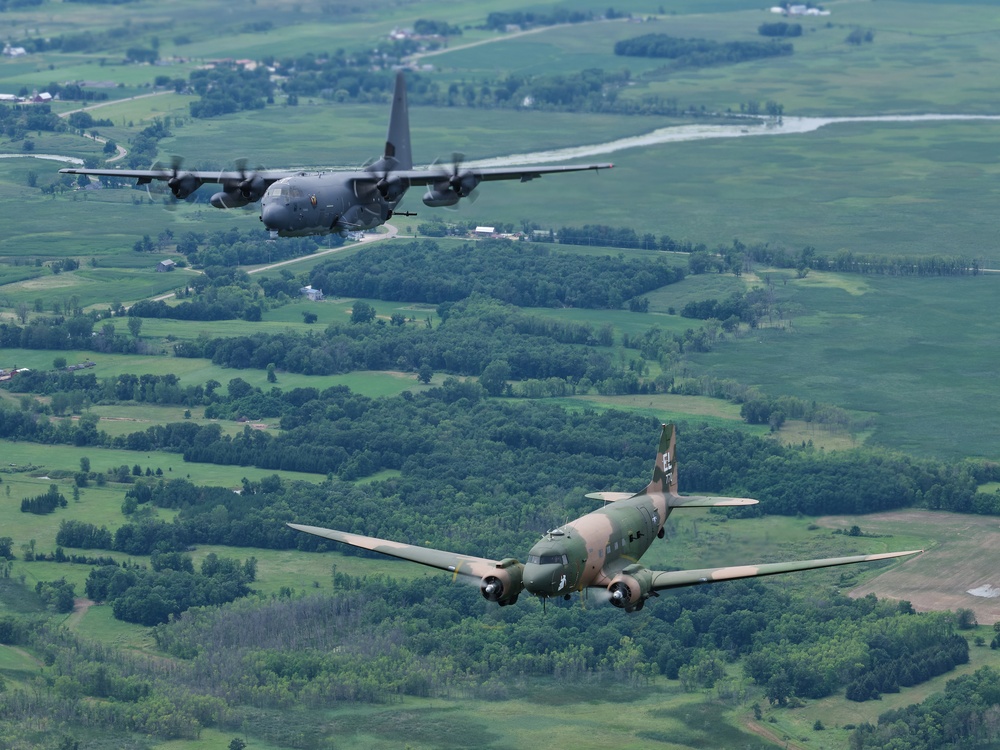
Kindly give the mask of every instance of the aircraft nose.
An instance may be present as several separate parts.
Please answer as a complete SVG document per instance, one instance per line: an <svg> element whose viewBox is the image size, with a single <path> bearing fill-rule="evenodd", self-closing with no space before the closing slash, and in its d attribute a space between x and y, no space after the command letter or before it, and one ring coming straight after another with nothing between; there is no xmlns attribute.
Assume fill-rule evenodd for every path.
<svg viewBox="0 0 1000 750"><path fill-rule="evenodd" d="M273 202L262 203L261 212L261 220L267 229L277 230L287 227L287 211L286 207Z"/></svg>
<svg viewBox="0 0 1000 750"><path fill-rule="evenodd" d="M526 563L523 570L522 579L525 590L532 594L539 596L548 596L556 593L557 587L556 581L559 576L555 575L559 566L551 565L542 565L531 563Z"/></svg>

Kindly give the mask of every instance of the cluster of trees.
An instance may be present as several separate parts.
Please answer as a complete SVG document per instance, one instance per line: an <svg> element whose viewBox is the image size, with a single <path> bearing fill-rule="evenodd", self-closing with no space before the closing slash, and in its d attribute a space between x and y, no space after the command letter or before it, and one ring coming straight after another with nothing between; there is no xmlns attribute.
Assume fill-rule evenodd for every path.
<svg viewBox="0 0 1000 750"><path fill-rule="evenodd" d="M40 581L35 585L35 590L44 605L56 612L63 614L71 612L74 608L75 592L75 584L65 582L65 577L55 581Z"/></svg>
<svg viewBox="0 0 1000 750"><path fill-rule="evenodd" d="M241 231L234 228L227 231L206 232L185 232L177 241L176 250L187 257L188 262L197 267L228 267L269 263L313 253L319 246L315 237L287 238L275 243L264 230L256 229ZM328 240L335 246L344 242L339 236L333 236Z"/></svg>
<svg viewBox="0 0 1000 750"><path fill-rule="evenodd" d="M454 248L442 248L432 241L384 244L370 248L346 261L331 261L318 265L310 274L310 284L328 294L436 304L465 298L477 292L517 306L547 307L620 308L625 301L668 284L683 280L684 270L666 263L603 257L587 257L554 251L544 244L490 240Z"/></svg>
<svg viewBox="0 0 1000 750"><path fill-rule="evenodd" d="M657 249L658 245L655 236L649 233L645 234L641 237L632 229L627 227L613 227L605 225L585 225L581 227L563 227L558 230L557 235L559 242L563 244L590 246Z"/></svg>
<svg viewBox="0 0 1000 750"><path fill-rule="evenodd" d="M67 129L66 123L53 112L48 104L12 105L0 104L0 133L12 140L19 140L24 138L29 131L43 131L56 132Z"/></svg>
<svg viewBox="0 0 1000 750"><path fill-rule="evenodd" d="M771 704L786 705L794 698L822 698L847 684L847 698L862 701L877 698L880 690L897 693L903 679L911 687L968 661L968 643L962 636L954 634L954 616L950 613L931 613L915 617L909 602L878 602L870 595L868 601L850 611L833 612L830 621L810 621L807 613L805 624L794 615L753 635L754 647L744 662L744 673L765 689L765 695ZM802 623L810 635L804 639L794 630ZM757 625L751 621L743 626Z"/></svg>
<svg viewBox="0 0 1000 750"><path fill-rule="evenodd" d="M747 292L735 292L721 302L715 299L691 301L682 308L680 313L682 317L702 320L715 319L723 322L723 327L731 329L741 322L754 328L762 318L766 316L770 308L770 301L768 291L764 289L755 289Z"/></svg>
<svg viewBox="0 0 1000 750"><path fill-rule="evenodd" d="M671 59L677 65L688 67L698 67L722 64L731 64L768 57L792 55L793 51L792 43L773 41L765 42L741 41L729 42L720 42L704 39L687 39L661 34L649 34L638 37L619 41L614 45L614 54L622 56L649 57Z"/></svg>
<svg viewBox="0 0 1000 750"><path fill-rule="evenodd" d="M156 161L159 151L158 142L162 139L172 136L169 127L169 118L154 118L153 122L130 139L130 147L129 152L125 159L126 166L132 169L148 169ZM115 177L101 177L102 184L109 186L123 185L134 187L132 180Z"/></svg>
<svg viewBox="0 0 1000 750"><path fill-rule="evenodd" d="M150 560L152 571L114 565L94 568L86 580L86 595L95 601L111 603L115 619L149 626L167 622L170 618L192 607L222 604L248 595L256 574L256 560L252 557L240 563L234 559L221 557L212 552L202 561L199 571L195 572L191 556L177 552L153 553Z"/></svg>
<svg viewBox="0 0 1000 750"><path fill-rule="evenodd" d="M87 403L106 403L129 402L183 405L192 406L209 404L221 397L215 391L222 384L212 379L204 384L181 386L178 376L171 373L160 375L150 374L136 375L125 373L117 376L100 379L92 372L76 372L35 370L21 374L9 383L8 388L13 393L33 393L53 397L57 394L79 394L81 406Z"/></svg>
<svg viewBox="0 0 1000 750"><path fill-rule="evenodd" d="M460 27L452 25L445 21L426 19L417 19L414 23L413 29L416 34L423 36L458 36L462 35L462 31Z"/></svg>
<svg viewBox="0 0 1000 750"><path fill-rule="evenodd" d="M774 37L797 37L802 35L802 28L801 24L780 21L771 23L762 23L758 28L758 33L763 36Z"/></svg>
<svg viewBox="0 0 1000 750"><path fill-rule="evenodd" d="M970 674L948 681L944 691L935 693L922 702L884 713L879 716L877 727L867 722L857 727L851 735L851 747L867 750L890 750L903 747L913 750L944 750L948 748L989 746L1000 733L1000 672L987 665Z"/></svg>
<svg viewBox="0 0 1000 750"><path fill-rule="evenodd" d="M580 11L563 8L556 8L550 11L528 11L490 12L482 28L498 31L507 31L509 27L518 27L522 29L532 27L571 23L580 23L594 20L597 16L591 11ZM605 15L599 17L614 18L621 16L610 7Z"/></svg>
<svg viewBox="0 0 1000 750"><path fill-rule="evenodd" d="M190 103L190 113L192 117L201 118L213 117L245 110L261 109L269 102L273 102L274 85L266 66L260 65L251 70L241 65L217 63L214 67L196 69L190 73L190 88L200 96L200 100Z"/></svg>
<svg viewBox="0 0 1000 750"><path fill-rule="evenodd" d="M51 484L47 492L36 496L22 499L20 507L21 512L33 513L39 515L43 515L54 512L58 508L67 506L66 498L58 491L58 487L54 484Z"/></svg>
<svg viewBox="0 0 1000 750"><path fill-rule="evenodd" d="M162 301L142 300L134 304L128 311L129 317L147 317L189 320L222 320L238 318L251 321L260 321L263 307L260 299L263 295L262 290L245 272L235 267L209 266L204 269L204 273L195 277L183 291L178 293L178 297L185 300L176 305L167 305Z"/></svg>
<svg viewBox="0 0 1000 750"><path fill-rule="evenodd" d="M95 331L95 323L102 319L102 314L94 310L85 314L81 313L68 317L57 315L53 317L35 317L23 327L12 323L0 323L0 347L17 347L29 349L50 349L55 350L82 349L108 353L136 353L143 349L143 344L133 336L117 332L114 323L106 321Z"/></svg>
<svg viewBox="0 0 1000 750"><path fill-rule="evenodd" d="M879 635L875 644L870 644L872 657L869 670L858 676L847 686L845 695L850 700L861 702L880 699L882 693L896 693L903 687L910 687L949 671L959 664L966 664L969 660L969 645L967 640L959 634L952 634L913 650L913 644Z"/></svg>

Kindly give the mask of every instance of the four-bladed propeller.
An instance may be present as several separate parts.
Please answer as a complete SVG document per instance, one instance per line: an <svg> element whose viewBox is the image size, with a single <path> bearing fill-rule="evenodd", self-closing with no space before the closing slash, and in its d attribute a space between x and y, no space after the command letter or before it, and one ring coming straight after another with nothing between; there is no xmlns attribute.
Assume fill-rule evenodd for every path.
<svg viewBox="0 0 1000 750"><path fill-rule="evenodd" d="M479 198L476 188L481 180L480 176L470 169L462 169L462 164L465 159L465 155L455 151L452 155L451 170L441 170L442 175L451 191L460 198L466 198L473 203Z"/></svg>
<svg viewBox="0 0 1000 750"><path fill-rule="evenodd" d="M175 199L184 200L198 189L203 183L199 178L192 174L181 172L181 168L183 161L180 156L173 156L171 162L171 177L166 181Z"/></svg>
<svg viewBox="0 0 1000 750"><path fill-rule="evenodd" d="M237 190L247 202L257 202L267 189L267 184L264 178L260 174L260 169L247 173L247 161L244 157L235 161L239 175L239 180L236 185Z"/></svg>

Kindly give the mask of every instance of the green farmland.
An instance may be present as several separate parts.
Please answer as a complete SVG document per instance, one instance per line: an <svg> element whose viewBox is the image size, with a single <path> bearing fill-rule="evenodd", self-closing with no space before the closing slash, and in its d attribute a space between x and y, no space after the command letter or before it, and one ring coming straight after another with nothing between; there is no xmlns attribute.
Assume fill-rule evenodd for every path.
<svg viewBox="0 0 1000 750"><path fill-rule="evenodd" d="M0 544L9 537L12 560L0 559L0 635L15 621L59 633L47 645L0 643L0 746L14 750L241 750L299 748L520 748L543 741L555 748L856 748L855 726L925 699L985 665L1000 669L1000 651L990 648L1000 600L971 594L1000 563L994 516L927 511L937 480L994 497L1000 449L996 207L1000 195L999 8L981 0L828 0L830 15L783 19L752 0L637 0L611 9L630 18L519 26L516 14L608 10L599 0L541 7L521 0L195 2L14 2L0 3L0 37L31 52L0 57L0 95L80 84L87 102L61 97L50 106L63 117L84 107L101 124L81 131L0 127L0 326L28 332L0 349L0 369L52 370L56 359L93 362L96 379L174 374L181 389L216 381L219 396L163 403L89 398L63 410L66 383L35 394L0 388L0 422L61 425L65 436L84 418L114 439L171 424L220 431L229 464L185 461L178 449L137 451L57 441L0 440ZM569 253L582 265L602 257L688 269L691 254L656 250L667 237L715 260L735 245L829 258L964 259L979 273L931 276L828 272L749 261L652 289L616 309L529 306L476 321L447 353L500 357L483 344L522 315L546 334L503 355L531 363L575 331L589 368L638 375L645 389L622 392L578 377L557 397L485 397L476 372L416 369L436 338L454 329L447 304L348 296L307 303L294 294L327 261L349 268L368 244L349 242L333 253L324 238L287 264L246 266L261 320L196 320L100 318L111 306L166 296L218 277L192 260L168 274L154 271L160 260L186 261L183 241L237 228L243 237L260 226L258 205L220 212L202 201L174 203L159 189L101 188L57 174L71 163L105 164L104 138L133 153L157 120L167 129L141 168L180 156L186 168L364 168L384 147L389 96L365 82L406 48L413 152L419 165L553 152L552 163L615 163L609 171L484 184L453 211L426 207L414 187L391 222L400 234L373 247L402 246L428 221L551 231L587 225L634 230L643 247L517 245L528 253ZM921 549L926 553L904 563L831 569L764 581L661 592L641 613L618 613L599 596L543 604L529 595L502 611L448 574L303 538L265 548L207 535L251 526L279 537L289 517L339 518L353 532L488 556L470 540L531 539L591 507L582 492L632 487L577 487L556 462L561 445L533 443L551 426L496 418L506 408L553 424L576 418L597 434L622 420L676 421L693 433L704 424L733 442L768 441L740 476L723 450L693 470L737 493L761 467L778 477L778 450L802 450L812 463L884 461L886 495L911 494L915 502L879 514L730 516L703 510L677 511L641 563L674 569ZM947 629L968 641L969 663L866 702L847 700L842 683L823 697L795 696L787 707L750 674L766 658L814 641L823 659L849 642L805 623L816 611L833 621L870 591L927 613L968 610L979 622ZM124 578L153 571L170 549L199 568L209 556L257 561L249 598L195 608L154 628L115 619L115 605L83 596L93 564L51 560L64 521L163 533L154 555L69 547L61 553L115 557ZM274 337L274 351L306 334L347 352L352 309L361 301L375 308L371 348L400 332L427 333L399 356L328 375L233 367L173 353L218 338ZM791 54L735 62L615 56L613 44L647 34L743 45L765 41L758 28L779 21L802 24ZM254 107L203 118L191 116L202 97L185 81L227 58L266 64L275 94ZM38 329L79 308L119 334L117 350L29 348ZM220 489L209 507L128 505L133 467L152 485L161 477ZM708 397L713 388L761 399L794 398L844 419L747 424L741 400ZM770 309L757 328L681 316L685 306L766 290ZM250 443L293 453L315 436L348 455L330 471L268 471ZM571 106L522 100L494 107L483 92L515 79L555 88L605 80ZM339 54L369 61L314 93L289 96L299 67ZM566 442L588 452L613 475L637 443L566 431ZM282 639L299 625L289 614L333 597L336 611L292 647ZM445 42L389 42L388 33L428 20L453 26ZM21 504L54 486L69 502L49 513L22 512ZM859 633L879 616L907 606L884 601L842 622ZM299 388L302 400L340 385L359 395L291 406L279 399ZM426 83L457 92L450 107L413 103ZM55 612L47 586L73 584L75 611ZM260 397L219 420L230 384ZM469 238L432 238L443 252L468 243L486 254L495 246ZM735 120L741 112L778 106L782 120ZM159 522L206 535L173 545ZM96 691L88 680L101 661L115 679ZM259 280L288 282L281 294L263 299ZM312 679L331 664L347 665L324 684ZM763 622L755 598L781 605ZM467 443L461 419L479 418ZM892 474L911 460L924 472ZM383 409L395 434L378 432ZM525 558L520 541L501 553ZM154 51L157 64L129 62ZM841 482L835 501L856 490Z"/></svg>

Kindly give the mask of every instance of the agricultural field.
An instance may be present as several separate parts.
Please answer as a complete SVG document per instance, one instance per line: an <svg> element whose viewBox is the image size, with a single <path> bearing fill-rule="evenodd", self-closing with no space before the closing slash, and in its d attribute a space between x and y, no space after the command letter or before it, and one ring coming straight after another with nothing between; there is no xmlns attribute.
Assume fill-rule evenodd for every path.
<svg viewBox="0 0 1000 750"><path fill-rule="evenodd" d="M386 102L342 103L308 96L292 107L281 92L265 108L198 120L189 114L196 96L153 85L156 77L184 78L207 61L369 50L419 18L446 18L463 29L444 49L415 56L420 73L446 86L512 75L573 75L582 70L630 71L621 101L672 100L699 116L411 106L414 155L421 164L465 154L470 161L552 151L555 159L614 163L614 170L514 184L491 183L453 213L423 207L417 189L401 207L420 215L392 220L404 236L431 218L554 229L600 223L713 248L739 242L824 254L968 258L989 271L976 276L896 277L753 267L741 275L705 273L648 293L649 312L529 307L528 315L614 330L613 355L624 369L637 353L620 342L654 328L680 336L704 323L678 315L684 305L771 285L783 323L721 338L707 352L686 351L675 374L733 380L775 398L788 395L841 408L860 424L851 432L789 419L773 437L789 445L811 442L819 451L883 448L946 462L1000 458L995 302L1000 253L991 219L998 198L1000 115L994 95L1000 12L989 3L830 0L828 17L805 20L793 55L733 65L674 67L655 59L616 57L613 43L651 32L721 41L758 42L757 26L775 19L752 0L638 0L615 9L646 17L645 22L603 21L502 33L479 28L488 13L535 8L522 0L399 3L293 0L237 5L208 0L102 6L46 0L40 5L0 13L0 38L52 37L86 30L101 37L99 48L85 52L48 51L0 61L0 94L46 88L51 82L106 81L107 102L55 102L52 110L66 115L82 106L112 122L95 130L128 149L140 131L159 118L172 132L158 143L158 162L180 154L191 169L229 168L241 157L254 167L360 167L381 151L388 110ZM725 677L746 688L740 701L709 691L684 692L676 681L656 677L621 686L591 675L593 700L568 699L557 680L523 679L498 700L452 694L299 713L304 728L329 731L352 747L523 747L542 734L553 747L847 747L850 725L923 699L957 675L1000 664L1000 652L973 646L969 664L915 687L860 705L832 696L793 710L771 708L734 661ZM158 260L182 257L169 242L152 254L132 250L144 236L258 228L258 207L219 212L203 203L168 205L160 192L130 189L82 190L76 183L43 195L65 162L27 156L21 139L1 135L0 182L0 323L16 322L18 306L80 306L91 311L172 293L200 271L154 272ZM993 582L982 571L998 569L996 527L988 519L914 510L858 517L734 519L700 510L672 514L667 537L643 558L650 566L690 567L926 548L931 552L898 565L820 571L768 584L819 598L834 590L910 600L918 610L972 608L981 624L965 636L991 639L1000 601L966 593ZM61 520L78 519L115 529L128 521L121 509L127 485L86 486L73 500L73 476L85 456L97 471L124 465L233 489L276 473L286 480L321 481L325 475L184 462L179 454L5 442L0 447L0 535L49 553ZM345 386L370 397L409 395L444 383L444 372L422 386L411 371L360 371L326 377L236 369L171 355L174 344L208 337L310 332L349 319L353 297L265 309L261 322L142 320L143 355L0 348L0 366L51 369L54 357L97 362L96 375L175 373L183 385L240 378L260 389ZM260 599L334 592L333 573L405 580L437 575L416 566L350 555L201 545L190 550L196 565L208 555L257 559ZM679 394L603 395L592 393L551 400L570 411L618 410L764 435L768 426L744 424L738 403ZM81 592L91 566L18 560L0 587L0 616L41 612L34 584L64 577ZM58 621L86 639L160 658L150 629L114 620L109 606L82 607ZM97 403L98 427L116 436L171 421L210 424L201 408ZM725 137L617 143L669 127L706 132L747 103L772 100L783 106L783 123L726 125ZM75 133L30 132L35 154L103 161L102 144ZM29 652L0 645L0 677L24 685L40 666ZM368 300L383 321L396 313L438 327L437 306ZM191 741L145 741L149 748L196 750L226 747L233 735L212 727ZM70 504L45 517L19 512L20 499L43 493L54 483ZM555 246L555 251L651 260L666 256L654 250ZM123 63L129 47L157 48L163 65ZM308 256L281 267L299 276L330 257ZM982 119L893 121L894 116L971 114ZM868 30L873 40L855 46L844 41L853 29ZM603 12L609 3L584 0L573 7ZM57 273L52 264L70 257L80 268ZM359 481L394 480L399 473L388 469ZM348 258L364 249L349 245L331 257ZM765 706L763 721L751 720L754 700ZM225 422L225 435L243 432L243 424ZM254 749L284 747L251 737ZM669 254L670 262L686 267L686 254ZM667 366L649 362L650 377ZM863 535L839 534L857 524Z"/></svg>

